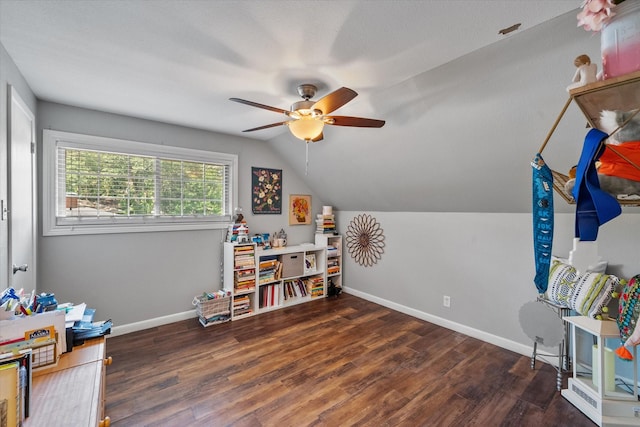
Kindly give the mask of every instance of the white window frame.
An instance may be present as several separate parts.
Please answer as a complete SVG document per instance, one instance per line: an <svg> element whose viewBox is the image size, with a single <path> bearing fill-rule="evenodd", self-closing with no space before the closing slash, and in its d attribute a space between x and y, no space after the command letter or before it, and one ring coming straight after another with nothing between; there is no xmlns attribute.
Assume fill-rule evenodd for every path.
<svg viewBox="0 0 640 427"><path fill-rule="evenodd" d="M162 145L44 129L43 136L43 236L122 233L213 229L226 229L231 222L233 209L237 205L238 155ZM64 217L57 217L57 208L58 198L65 195L58 195L58 174L57 153L58 147L114 152L126 154L167 158L178 160L225 164L230 168L227 206L225 215L217 217L192 216L188 217L157 217L153 216L100 218Z"/></svg>

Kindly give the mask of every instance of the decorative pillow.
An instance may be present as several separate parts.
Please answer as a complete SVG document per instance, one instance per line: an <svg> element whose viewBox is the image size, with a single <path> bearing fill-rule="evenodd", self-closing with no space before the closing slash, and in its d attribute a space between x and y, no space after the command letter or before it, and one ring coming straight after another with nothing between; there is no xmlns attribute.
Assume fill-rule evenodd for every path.
<svg viewBox="0 0 640 427"><path fill-rule="evenodd" d="M600 260L588 266L586 269L587 272L605 273L608 266L608 261L604 260ZM568 259L552 255L552 261L557 260L565 264L570 264Z"/></svg>
<svg viewBox="0 0 640 427"><path fill-rule="evenodd" d="M640 316L640 275L636 275L624 286L619 299L619 314L617 321L622 341L626 347L637 346L640 342L640 328L637 327Z"/></svg>
<svg viewBox="0 0 640 427"><path fill-rule="evenodd" d="M574 267L554 258L550 269L548 287L547 291L549 300L562 307L569 308L576 311L582 315L598 319L603 314L603 309L611 299L614 291L619 284L619 279L615 276L601 273L589 272L579 275Z"/></svg>

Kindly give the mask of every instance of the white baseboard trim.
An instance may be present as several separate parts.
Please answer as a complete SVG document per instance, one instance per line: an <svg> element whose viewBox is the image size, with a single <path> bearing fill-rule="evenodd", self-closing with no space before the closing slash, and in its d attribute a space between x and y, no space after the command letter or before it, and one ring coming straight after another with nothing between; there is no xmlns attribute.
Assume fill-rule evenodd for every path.
<svg viewBox="0 0 640 427"><path fill-rule="evenodd" d="M510 340L461 324L408 307L352 288L343 287L343 291L350 294L420 319L472 337L480 340L523 355L530 357L533 351L533 347L529 346ZM163 316L142 321L113 327L110 336L118 336L151 328L175 322L197 317L195 310L190 310L184 312ZM553 360L548 362L554 364Z"/></svg>
<svg viewBox="0 0 640 427"><path fill-rule="evenodd" d="M192 318L197 317L195 310L196 309L187 311L145 320L143 321L113 327L109 336L108 334L106 338L122 335L129 333L143 330Z"/></svg>
<svg viewBox="0 0 640 427"><path fill-rule="evenodd" d="M437 325L466 335L497 346L526 356L531 357L533 353L533 347L529 346L464 325L405 306L361 291L343 286L344 292L364 299L403 313ZM554 365L552 360L547 362Z"/></svg>

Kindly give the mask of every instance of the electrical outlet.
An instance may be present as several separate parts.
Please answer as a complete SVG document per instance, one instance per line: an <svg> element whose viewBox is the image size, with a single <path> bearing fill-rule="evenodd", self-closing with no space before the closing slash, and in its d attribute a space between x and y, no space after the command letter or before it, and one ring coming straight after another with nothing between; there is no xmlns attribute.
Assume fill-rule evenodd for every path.
<svg viewBox="0 0 640 427"><path fill-rule="evenodd" d="M449 308L451 303L451 299L450 296L446 295L444 295L443 298L443 306Z"/></svg>

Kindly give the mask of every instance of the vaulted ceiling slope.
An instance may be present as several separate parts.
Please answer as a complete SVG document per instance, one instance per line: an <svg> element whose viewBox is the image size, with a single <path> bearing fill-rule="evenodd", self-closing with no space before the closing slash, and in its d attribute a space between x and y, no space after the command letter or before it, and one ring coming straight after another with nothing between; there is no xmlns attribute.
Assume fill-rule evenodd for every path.
<svg viewBox="0 0 640 427"><path fill-rule="evenodd" d="M338 1L136 1L62 1L0 0L0 40L39 99L236 135L245 129L283 120L278 114L227 101L234 96L285 109L299 99L294 89L300 83L314 83L320 88L316 99L344 85L361 94L336 114L385 119L388 125L381 129L333 128L325 130L325 140L309 147L309 171L305 177L303 142L294 139L283 127L243 134L275 149L325 202L343 210L525 212L530 210L530 173L529 162L566 97L564 87L573 75L573 57L581 53L596 54L597 39L575 27L578 0ZM497 31L521 22L520 30L503 37Z"/></svg>

